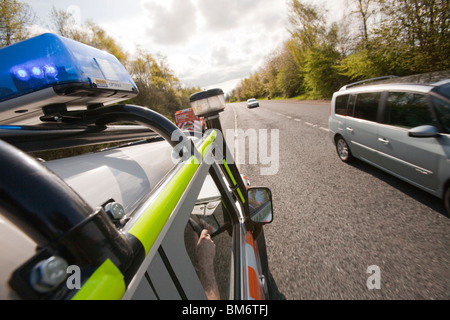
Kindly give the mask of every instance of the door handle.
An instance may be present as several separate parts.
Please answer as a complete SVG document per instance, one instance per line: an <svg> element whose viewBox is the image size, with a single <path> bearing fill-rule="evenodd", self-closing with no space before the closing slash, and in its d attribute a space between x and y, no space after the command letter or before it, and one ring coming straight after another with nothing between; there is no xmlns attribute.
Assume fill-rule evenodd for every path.
<svg viewBox="0 0 450 320"><path fill-rule="evenodd" d="M382 138L378 138L378 140L382 143L386 145L390 143L390 141L386 139Z"/></svg>
<svg viewBox="0 0 450 320"><path fill-rule="evenodd" d="M345 129L351 133L355 132L353 131L355 130L350 127L348 127Z"/></svg>

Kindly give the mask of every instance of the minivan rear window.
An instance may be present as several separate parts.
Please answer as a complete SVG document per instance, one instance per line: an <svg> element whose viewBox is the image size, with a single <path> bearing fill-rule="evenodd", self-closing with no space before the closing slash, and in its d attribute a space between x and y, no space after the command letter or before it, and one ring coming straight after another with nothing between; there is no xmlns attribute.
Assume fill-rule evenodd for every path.
<svg viewBox="0 0 450 320"><path fill-rule="evenodd" d="M335 106L335 113L339 115L348 116L348 107L349 95L343 95L336 97Z"/></svg>

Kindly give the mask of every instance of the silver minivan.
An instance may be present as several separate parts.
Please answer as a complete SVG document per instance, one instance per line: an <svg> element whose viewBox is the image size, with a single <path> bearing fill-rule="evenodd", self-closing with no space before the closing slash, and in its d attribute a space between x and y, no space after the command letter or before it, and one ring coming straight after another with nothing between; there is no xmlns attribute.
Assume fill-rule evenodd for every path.
<svg viewBox="0 0 450 320"><path fill-rule="evenodd" d="M394 80L371 83L365 81L345 86L333 95L329 124L331 138L335 145L340 159L345 162L349 162L355 158L362 160L434 195L444 200L447 212L450 212L450 77L437 82L421 83L404 83L401 78Z"/></svg>

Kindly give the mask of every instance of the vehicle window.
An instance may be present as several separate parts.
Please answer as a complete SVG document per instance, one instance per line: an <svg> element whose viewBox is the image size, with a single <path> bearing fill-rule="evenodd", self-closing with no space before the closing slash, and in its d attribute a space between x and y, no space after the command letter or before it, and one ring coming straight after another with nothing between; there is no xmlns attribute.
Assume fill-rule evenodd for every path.
<svg viewBox="0 0 450 320"><path fill-rule="evenodd" d="M349 95L343 95L336 97L335 106L335 113L341 115L346 116L350 115L348 113L348 109Z"/></svg>
<svg viewBox="0 0 450 320"><path fill-rule="evenodd" d="M209 299L212 299L208 293L212 287L216 287L221 300L228 300L230 296L231 267L232 259L232 227L230 218L220 199L215 201L198 203L195 207L185 230L185 241L186 249L202 284ZM199 235L204 229L208 230L215 247L215 256L213 262L213 271L203 261L205 261L201 247L197 247Z"/></svg>
<svg viewBox="0 0 450 320"><path fill-rule="evenodd" d="M436 111L439 120L441 124L444 128L446 132L450 132L450 105L447 103L437 98L433 97L432 99L434 107Z"/></svg>
<svg viewBox="0 0 450 320"><path fill-rule="evenodd" d="M355 106L357 96L355 95L350 95L348 105L348 115L353 117L354 116Z"/></svg>
<svg viewBox="0 0 450 320"><path fill-rule="evenodd" d="M381 97L381 93L377 92L378 93L366 93L358 94L356 99L354 113L354 117L366 120L373 121L377 121L377 115L380 97Z"/></svg>
<svg viewBox="0 0 450 320"><path fill-rule="evenodd" d="M435 89L434 91L440 94L449 99L450 99L450 83L446 83L446 84L440 86Z"/></svg>
<svg viewBox="0 0 450 320"><path fill-rule="evenodd" d="M388 97L386 105L385 123L396 126L406 128L412 128L423 125L430 125L434 124L432 115L429 106L427 96L421 94L401 92L391 92Z"/></svg>

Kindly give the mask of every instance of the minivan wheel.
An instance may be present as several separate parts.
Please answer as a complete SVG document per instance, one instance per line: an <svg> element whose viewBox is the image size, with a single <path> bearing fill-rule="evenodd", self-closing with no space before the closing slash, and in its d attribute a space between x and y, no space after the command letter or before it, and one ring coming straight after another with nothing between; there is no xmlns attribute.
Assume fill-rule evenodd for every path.
<svg viewBox="0 0 450 320"><path fill-rule="evenodd" d="M444 203L446 210L447 216L449 216L450 218L450 186L447 186L445 191L443 201L444 199Z"/></svg>
<svg viewBox="0 0 450 320"><path fill-rule="evenodd" d="M340 137L336 138L336 146L338 155L340 159L344 162L348 163L352 161L353 159L350 149L347 143L343 137L339 136Z"/></svg>

